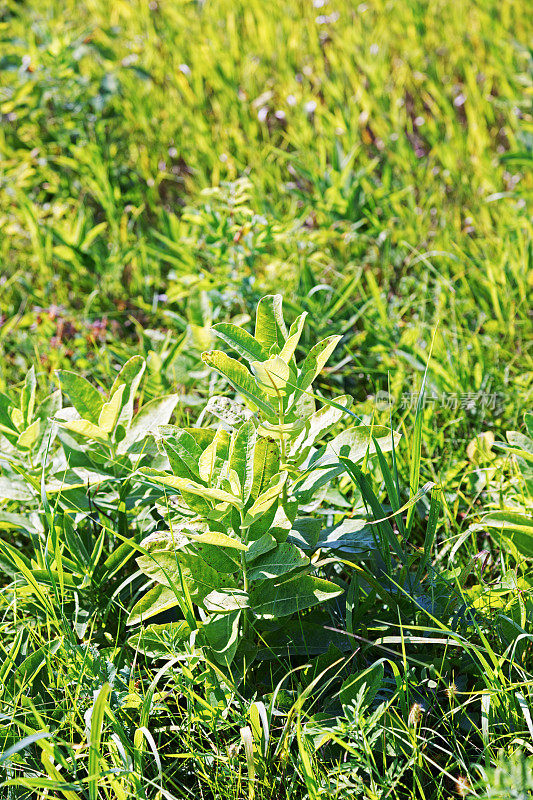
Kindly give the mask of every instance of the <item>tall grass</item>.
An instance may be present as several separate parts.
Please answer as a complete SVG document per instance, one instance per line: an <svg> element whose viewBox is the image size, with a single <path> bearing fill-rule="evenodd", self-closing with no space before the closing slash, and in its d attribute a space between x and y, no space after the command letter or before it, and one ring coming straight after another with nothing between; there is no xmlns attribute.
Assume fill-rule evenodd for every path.
<svg viewBox="0 0 533 800"><path fill-rule="evenodd" d="M246 328L263 293L282 292L289 323L305 310L309 320L296 354L333 333L344 337L315 390L325 402L347 393L364 424L384 424L404 434L391 456L380 453L361 468L348 464L318 518L331 528L339 498L364 519L350 550L332 555L326 544L314 557L318 567L344 587L346 599L331 606L321 623L321 648L289 653L285 638L263 644L272 654L249 682L225 674L202 653L170 637L156 660L127 644L126 614L144 590L143 578L130 564L108 569L105 562L124 538L140 541L139 496L102 497L81 490L70 527L41 489L52 462L14 453L0 428L0 489L1 540L0 794L5 800L171 798L375 798L526 797L532 790L530 558L486 516L490 512L531 514L531 479L525 456L503 449L507 430L527 434L523 413L531 407L531 66L529 5L521 0L314 2L87 0L6 0L0 11L0 389L18 402L31 364L36 366L38 402L56 387L56 369L75 369L102 390L134 352L146 358L141 402L175 391L181 398L173 420L184 427L213 421L202 408L220 386L199 357L214 344L213 323L231 320ZM67 584L85 570L84 589L74 596ZM372 555L356 543L375 538ZM295 648L300 640L295 626L286 633ZM31 489L16 497L20 481Z"/></svg>

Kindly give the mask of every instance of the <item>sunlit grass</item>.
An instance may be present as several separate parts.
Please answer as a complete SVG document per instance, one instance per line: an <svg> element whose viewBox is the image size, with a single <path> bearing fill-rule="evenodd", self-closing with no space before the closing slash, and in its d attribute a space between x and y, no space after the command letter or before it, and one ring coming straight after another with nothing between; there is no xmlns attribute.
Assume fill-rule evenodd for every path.
<svg viewBox="0 0 533 800"><path fill-rule="evenodd" d="M39 596L10 559L1 555L0 646L0 795L8 800L118 800L340 798L526 797L532 787L532 678L530 561L481 521L487 512L503 508L531 512L531 478L518 458L476 437L489 430L501 443L510 429L525 433L524 414L531 406L532 181L531 16L525 0L365 0L179 1L147 0L6 0L0 13L0 389L16 397L32 363L37 370L39 401L57 386L55 369L71 368L107 388L129 355L141 353L148 363L141 390L143 402L174 391L181 396L175 424L193 425L215 386L199 356L213 345L212 323L231 320L248 328L261 294L281 291L288 321L308 310L299 356L321 337L344 336L316 389L324 396L352 395L358 415L404 433L392 466L372 467L368 480L382 517L409 500L409 489L432 480L439 488L440 517L429 537L430 494L410 508L411 538L401 536L403 562L386 573L387 549L372 564L381 591L335 566L352 587L332 626L354 643L343 652L331 632L332 647L309 658L275 658L248 684L223 678L202 656L178 651L171 663L149 661L126 644L125 616L141 584L125 569L109 598L100 584L80 610L51 582ZM49 557L45 527L17 500L1 499L1 538L42 569ZM106 527L105 552L120 532L118 507L92 511L91 525ZM342 706L339 697L344 678L370 668L367 689ZM39 504L40 466L26 461L19 480L32 478L35 503ZM414 591L406 564L431 588L434 605ZM341 489L356 506L360 491L345 475ZM415 405L426 368L425 407L417 414ZM375 400L385 390L393 397L391 407ZM13 456L1 436L0 458ZM66 546L64 571L73 567Z"/></svg>

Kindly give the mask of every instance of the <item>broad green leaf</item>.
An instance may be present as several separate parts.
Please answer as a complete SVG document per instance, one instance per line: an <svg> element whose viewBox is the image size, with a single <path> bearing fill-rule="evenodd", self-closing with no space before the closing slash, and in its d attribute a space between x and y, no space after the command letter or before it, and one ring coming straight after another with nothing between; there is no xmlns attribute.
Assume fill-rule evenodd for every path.
<svg viewBox="0 0 533 800"><path fill-rule="evenodd" d="M206 610L216 613L226 613L249 607L249 603L248 594L242 590L235 588L223 588L225 589L212 591L204 599L203 604Z"/></svg>
<svg viewBox="0 0 533 800"><path fill-rule="evenodd" d="M301 394L296 393L295 402L289 410L290 420L293 421L301 420L304 428L306 422L317 410L317 405L316 400L313 394L309 392L305 392ZM329 405L333 405L334 401L329 401Z"/></svg>
<svg viewBox="0 0 533 800"><path fill-rule="evenodd" d="M118 422L122 424L127 429L133 417L135 396L139 387L146 366L145 361L140 355L135 355L125 363L116 377L110 392L110 397L113 397L116 391L121 384L125 384L126 388L122 397L122 406L119 415Z"/></svg>
<svg viewBox="0 0 533 800"><path fill-rule="evenodd" d="M307 315L307 312L303 312L293 323L290 328L287 340L284 345L280 353L280 357L288 364L289 364L294 355L297 346L300 340Z"/></svg>
<svg viewBox="0 0 533 800"><path fill-rule="evenodd" d="M524 460L530 464L533 464L533 453L530 451L532 446L528 444L528 449L526 449L506 443L495 441L493 447L499 450L503 450L506 454L511 455Z"/></svg>
<svg viewBox="0 0 533 800"><path fill-rule="evenodd" d="M177 552L173 552L167 548L159 550L155 550L148 555L139 556L136 560L139 568L147 577L170 589L174 583L180 584L180 569L184 571L177 556Z"/></svg>
<svg viewBox="0 0 533 800"><path fill-rule="evenodd" d="M216 482L215 477L215 469L217 461L217 456L218 442L216 437L206 448L201 454L198 461L199 477L206 485Z"/></svg>
<svg viewBox="0 0 533 800"><path fill-rule="evenodd" d="M317 549L320 534L322 528L322 524L321 520L314 517L301 517L294 522L288 537L292 542L296 544L304 550L313 551Z"/></svg>
<svg viewBox="0 0 533 800"><path fill-rule="evenodd" d="M116 390L109 401L103 404L98 421L98 426L107 433L111 433L113 431L118 420L119 414L122 404L122 398L127 385L121 384Z"/></svg>
<svg viewBox="0 0 533 800"><path fill-rule="evenodd" d="M245 557L246 563L250 564L256 559L277 547L277 541L270 533L265 533L249 545L248 550Z"/></svg>
<svg viewBox="0 0 533 800"><path fill-rule="evenodd" d="M268 353L254 337L242 328L230 323L219 323L213 326L213 330L218 337L224 341L238 353L249 361L255 360L264 361L268 359Z"/></svg>
<svg viewBox="0 0 533 800"><path fill-rule="evenodd" d="M169 441L162 441L162 447L168 458L171 470L174 475L183 479L196 480L204 480L198 470L198 464L195 464L195 471L191 470L187 463L183 460L176 450Z"/></svg>
<svg viewBox="0 0 533 800"><path fill-rule="evenodd" d="M172 470L175 475L183 478L189 477L197 480L200 476L198 465L198 461L202 454L202 450L190 433L180 428L172 428L172 433L169 435L165 435L165 426L160 426L159 431L162 437L162 443L169 459L170 465Z"/></svg>
<svg viewBox="0 0 533 800"><path fill-rule="evenodd" d="M284 582L276 584L271 581L266 581L251 590L250 595L250 606L258 617L273 618L286 616L332 599L341 594L343 590L333 583L313 576L304 576L299 575Z"/></svg>
<svg viewBox="0 0 533 800"><path fill-rule="evenodd" d="M291 422L279 423L272 423L265 421L258 426L258 434L263 437L267 437L279 441L283 440L288 442L296 436L304 427L305 423L305 419L301 418Z"/></svg>
<svg viewBox="0 0 533 800"><path fill-rule="evenodd" d="M305 423L305 427L292 442L289 453L290 457L300 463L309 452L310 448L318 441L326 435L343 417L343 412L341 408L325 405L323 407L311 415ZM352 398L346 395L336 398L336 404L348 409L352 406Z"/></svg>
<svg viewBox="0 0 533 800"><path fill-rule="evenodd" d="M87 439L93 439L100 442L109 443L109 436L107 432L91 422L85 419L63 421L56 419L55 422L61 427L71 432L79 435Z"/></svg>
<svg viewBox="0 0 533 800"><path fill-rule="evenodd" d="M28 485L19 480L10 477L0 476L0 499L5 499L23 501L31 500L34 495Z"/></svg>
<svg viewBox="0 0 533 800"><path fill-rule="evenodd" d="M194 520L183 519L173 524L172 530L156 531L142 541L142 546L151 554L156 551L167 550L175 553L185 547L191 542L195 542L195 552L202 548L198 546L207 546L213 549L218 548L225 551L230 550L246 550L247 546L236 539L224 533L224 523L212 521L207 522L200 519ZM232 557L240 559L240 555L236 555L232 553Z"/></svg>
<svg viewBox="0 0 533 800"><path fill-rule="evenodd" d="M259 438L256 444L254 455L254 475L251 493L252 497L257 498L260 493L267 487L272 477L280 472L280 452L278 444L265 438Z"/></svg>
<svg viewBox="0 0 533 800"><path fill-rule="evenodd" d="M288 389L287 384L290 378L290 368L279 355L274 355L264 362L258 361L252 361L250 365L258 385L265 394L272 398L276 398L287 394Z"/></svg>
<svg viewBox="0 0 533 800"><path fill-rule="evenodd" d="M187 318L190 324L198 326L205 326L211 323L213 316L213 311L208 292L197 287L193 287L189 295L187 307Z"/></svg>
<svg viewBox="0 0 533 800"><path fill-rule="evenodd" d="M279 499L276 499L273 505L248 528L248 541L254 541L259 539L265 533L271 533L271 529L276 513Z"/></svg>
<svg viewBox="0 0 533 800"><path fill-rule="evenodd" d="M205 621L202 627L202 632L217 662L229 667L235 655L239 642L239 622L241 614L241 609L236 610L221 614L215 614Z"/></svg>
<svg viewBox="0 0 533 800"><path fill-rule="evenodd" d="M229 469L227 477L222 481L221 486L225 488L229 488L230 493L238 497L241 497L242 491L239 478L235 470L233 469ZM229 483L229 486L225 485Z"/></svg>
<svg viewBox="0 0 533 800"><path fill-rule="evenodd" d="M279 502L275 510L274 516L268 530L271 535L280 543L285 542L290 532L298 510L298 502L295 498L283 502Z"/></svg>
<svg viewBox="0 0 533 800"><path fill-rule="evenodd" d="M140 623L164 611L179 605L179 601L173 590L161 584L157 584L148 591L135 605L131 611L126 624L129 626Z"/></svg>
<svg viewBox="0 0 533 800"><path fill-rule="evenodd" d="M492 451L492 447L495 441L494 433L490 432L482 432L472 439L467 446L466 450L469 460L475 464L478 465L484 464L495 458L495 454Z"/></svg>
<svg viewBox="0 0 533 800"><path fill-rule="evenodd" d="M3 530L17 529L18 528L29 533L35 534L39 531L34 522L31 521L27 515L20 513L0 512L0 523Z"/></svg>
<svg viewBox="0 0 533 800"><path fill-rule="evenodd" d="M214 511L212 502L202 497L196 493L186 491L183 488L180 492L183 503L196 514L212 517Z"/></svg>
<svg viewBox="0 0 533 800"><path fill-rule="evenodd" d="M317 654L326 653L331 645L342 651L350 651L351 645L348 636L344 633L339 633L326 629L327 621L322 624L310 622L305 617L292 620L283 619L281 626L276 628L271 632L266 632L263 637L258 658L270 660L291 655L298 655L303 656L307 659Z"/></svg>
<svg viewBox="0 0 533 800"><path fill-rule="evenodd" d="M252 414L251 410L243 403L234 400L226 396L214 395L209 398L206 407L206 413L211 414L231 428L237 427L250 418Z"/></svg>
<svg viewBox="0 0 533 800"><path fill-rule="evenodd" d="M42 402L38 404L35 410L34 416L42 420L46 420L56 414L62 408L62 397L61 390L57 389L48 396L44 398Z"/></svg>
<svg viewBox="0 0 533 800"><path fill-rule="evenodd" d="M509 431L506 433L506 437L509 443L513 448L517 448L524 451L530 455L533 455L533 440L524 434L517 431Z"/></svg>
<svg viewBox="0 0 533 800"><path fill-rule="evenodd" d="M305 359L300 370L300 374L297 383L299 393L308 389L325 365L342 337L343 336L331 336L316 344L311 350Z"/></svg>
<svg viewBox="0 0 533 800"><path fill-rule="evenodd" d="M516 532L525 533L533 532L533 517L514 511L494 511L483 517L481 521L484 525L501 530L506 535Z"/></svg>
<svg viewBox="0 0 533 800"><path fill-rule="evenodd" d="M237 497L224 490L204 486L194 481L160 473L154 470L147 468L143 468L138 472L157 485L173 489L177 492L184 491L191 494L197 495L207 500L224 503L229 503L238 508L242 507L242 501Z"/></svg>
<svg viewBox="0 0 533 800"><path fill-rule="evenodd" d="M360 554L373 550L377 547L376 529L369 525L365 515L360 517L355 516L342 519L338 524L319 531L320 535L316 543L316 547Z"/></svg>
<svg viewBox="0 0 533 800"><path fill-rule="evenodd" d="M58 370L57 375L60 382L61 390L67 394L72 404L81 417L96 425L103 405L103 399L98 390L85 379L78 375L72 372L64 370Z"/></svg>
<svg viewBox="0 0 533 800"><path fill-rule="evenodd" d="M212 346L214 337L213 336L212 326L209 324L200 326L190 323L188 327L188 330L193 348L200 352L208 349Z"/></svg>
<svg viewBox="0 0 533 800"><path fill-rule="evenodd" d="M10 412L11 421L16 431L22 431L25 423L24 416L23 412L18 408L12 408Z"/></svg>
<svg viewBox="0 0 533 800"><path fill-rule="evenodd" d="M287 479L288 473L284 471L277 476L274 476L268 488L263 492L259 496L246 513L245 521L245 525L250 525L268 511L271 506L275 503L282 491Z"/></svg>
<svg viewBox="0 0 533 800"><path fill-rule="evenodd" d="M107 474L81 468L61 470L56 474L52 475L45 486L47 493L52 493L79 488L86 488L89 486L94 486L108 480L110 476Z"/></svg>
<svg viewBox="0 0 533 800"><path fill-rule="evenodd" d="M143 545L149 552L145 555L140 556L136 559L139 567L146 576L168 587L173 587L180 593L182 588L181 581L185 582L193 600L200 603L209 592L220 587L220 574L196 554L182 549L187 543L187 539L179 534L173 537L161 535L159 539L155 537L144 541Z"/></svg>
<svg viewBox="0 0 533 800"><path fill-rule="evenodd" d="M377 693L383 687L384 669L383 661L380 661L370 667L356 674L349 677L344 681L339 694L342 705L349 705L355 701L361 691L365 686L364 697L364 705L365 707L371 704Z"/></svg>
<svg viewBox="0 0 533 800"><path fill-rule="evenodd" d="M276 413L274 408L269 401L268 396L258 386L256 382L248 370L244 365L220 351L214 351L202 354L203 361L210 367L226 378L236 391L241 394L256 407L260 409L266 414L267 418L274 420L276 419Z"/></svg>
<svg viewBox="0 0 533 800"><path fill-rule="evenodd" d="M128 640L128 644L134 649L139 651L149 657L154 659L175 656L181 649L182 643L190 636L191 630L185 619L180 621L162 624L151 624L132 635Z"/></svg>
<svg viewBox="0 0 533 800"><path fill-rule="evenodd" d="M205 449L201 454L198 461L199 475L202 480L208 484L216 484L229 455L230 439L228 432L222 429L218 429L213 440Z"/></svg>
<svg viewBox="0 0 533 800"><path fill-rule="evenodd" d="M309 558L303 554L301 550L293 544L285 542L280 544L273 550L271 550L255 559L253 565L248 572L248 579L252 581L271 579L280 577L293 571L307 566L310 562Z"/></svg>
<svg viewBox="0 0 533 800"><path fill-rule="evenodd" d="M16 430L12 419L11 412L14 407L13 401L4 394L0 392L0 425L10 430Z"/></svg>
<svg viewBox="0 0 533 800"><path fill-rule="evenodd" d="M202 544L208 544L221 547L247 551L248 547L247 545L232 537L220 532L211 530L201 533L190 532L186 527L180 529L180 533L184 536L193 541Z"/></svg>
<svg viewBox="0 0 533 800"><path fill-rule="evenodd" d="M222 547L203 542L195 541L194 550L203 561L210 567L218 572L226 575L241 572L241 551L232 547Z"/></svg>
<svg viewBox="0 0 533 800"><path fill-rule="evenodd" d="M193 438L202 451L212 442L217 432L211 428L204 428L188 427L184 428ZM173 427L171 426L163 426L163 430L167 427Z"/></svg>
<svg viewBox="0 0 533 800"><path fill-rule="evenodd" d="M142 556L136 560L143 573L151 577L160 584L176 591L181 595L182 589L182 579L192 599L196 603L201 604L207 594L221 586L221 575L198 556L182 551L171 553L167 551L152 553L152 557Z"/></svg>
<svg viewBox="0 0 533 800"><path fill-rule="evenodd" d="M232 438L229 462L230 469L234 470L238 477L241 489L241 496L244 503L248 501L251 493L254 477L254 454L257 436L255 427L252 421L250 420L241 425Z"/></svg>
<svg viewBox="0 0 533 800"><path fill-rule="evenodd" d="M520 552L525 556L529 558L533 558L533 516L511 511L495 511L483 517L481 523L488 527L496 529L504 536L509 538Z"/></svg>
<svg viewBox="0 0 533 800"><path fill-rule="evenodd" d="M43 424L41 430L41 434L44 434L47 428L49 428L53 424L52 419L60 412L62 405L62 396L61 391L59 388L47 397L36 407L34 415L36 419L40 419Z"/></svg>
<svg viewBox="0 0 533 800"><path fill-rule="evenodd" d="M255 338L267 353L270 353L273 346L280 352L284 345L288 335L282 312L282 294L264 296L258 303L256 314Z"/></svg>
<svg viewBox="0 0 533 800"><path fill-rule="evenodd" d="M179 399L177 394L160 397L145 404L134 418L125 438L118 446L117 450L120 454L124 453L136 443L141 443L147 435L157 432L158 427L168 423Z"/></svg>
<svg viewBox="0 0 533 800"><path fill-rule="evenodd" d="M25 379L21 395L21 399L20 408L26 425L30 424L33 417L33 413L35 404L36 387L35 369L33 365L28 372Z"/></svg>
<svg viewBox="0 0 533 800"><path fill-rule="evenodd" d="M39 438L42 423L40 419L36 419L31 425L18 436L17 443L18 447L26 449L31 449L32 447Z"/></svg>

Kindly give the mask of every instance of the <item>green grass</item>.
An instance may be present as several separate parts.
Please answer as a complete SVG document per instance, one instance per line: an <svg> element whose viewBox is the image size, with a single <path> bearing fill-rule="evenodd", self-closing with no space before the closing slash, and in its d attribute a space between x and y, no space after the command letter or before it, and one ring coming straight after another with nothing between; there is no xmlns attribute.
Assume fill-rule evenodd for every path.
<svg viewBox="0 0 533 800"><path fill-rule="evenodd" d="M309 312L297 353L301 360L316 341L339 333L343 338L313 387L324 402L348 393L361 420L391 427L403 434L395 451L346 470L309 515L339 521L342 505L376 519L379 545L371 555L322 549L316 557L319 574L344 586L344 599L324 610L321 647L257 662L243 680L214 666L202 648L174 640L159 661L127 645L126 618L147 583L130 562L113 571L104 564L125 537L137 543L165 513L150 494L140 495L115 452L112 485L69 495L72 523L40 485L65 466L57 440L48 454L19 449L0 427L0 652L0 796L9 800L118 800L340 798L446 800L451 797L527 797L533 786L531 551L516 532L502 538L501 511L532 515L531 480L527 458L500 445L530 448L507 431L527 432L523 414L532 408L531 301L533 286L531 205L533 148L531 24L526 0L418 0L317 1L139 0L5 0L0 18L0 390L18 401L31 365L36 369L38 403L58 387L56 369L73 369L107 392L121 366L135 353L147 360L139 394L143 403L172 392L180 396L171 421L180 426L214 424L204 409L209 396L231 390L204 365L199 354L216 346L212 324L230 320L250 330L258 301L265 293L282 293L287 322ZM65 582L82 564L87 576L82 590L73 594ZM404 509L415 491L431 480L438 488ZM425 402L415 403L425 375ZM390 391L392 404L375 401Z"/></svg>

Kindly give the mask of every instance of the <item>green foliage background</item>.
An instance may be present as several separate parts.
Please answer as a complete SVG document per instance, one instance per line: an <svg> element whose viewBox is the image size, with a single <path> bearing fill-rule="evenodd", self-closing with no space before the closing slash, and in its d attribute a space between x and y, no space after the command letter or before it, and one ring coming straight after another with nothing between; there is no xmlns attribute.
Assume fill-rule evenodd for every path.
<svg viewBox="0 0 533 800"><path fill-rule="evenodd" d="M520 3L375 2L358 4L194 2L119 2L7 4L2 12L1 244L5 275L2 311L10 322L2 338L10 356L16 349L21 371L35 348L23 334L36 322L32 307L61 306L61 314L85 328L103 313L122 327L129 312L157 327L174 326L186 291L197 281L224 292L226 304L245 305L249 296L276 286L299 298L317 283L338 287L349 275L358 278L345 301L361 311L358 324L374 338L367 349L384 345L383 367L391 365L392 350L412 350L439 318L448 321L440 333L454 332L446 344L469 377L464 390L478 389L484 375L500 361L513 365L524 344L528 291L531 287L530 226L526 203L531 187L530 53L528 16ZM201 191L247 176L247 186L220 188L214 196ZM57 355L43 353L45 368Z"/></svg>
<svg viewBox="0 0 533 800"><path fill-rule="evenodd" d="M32 365L36 368L38 401L58 387L56 369L74 369L106 392L129 357L140 353L148 362L141 389L142 402L177 392L176 424L193 424L216 387L199 354L215 345L211 324L230 320L248 329L261 295L282 292L287 322L308 311L299 358L319 339L342 334L342 340L314 388L327 399L349 394L363 420L392 426L404 434L398 453L398 503L408 501L409 489L430 480L442 487L442 511L431 564L463 590L484 621L468 617L456 677L444 668L441 645L402 656L398 673L377 663L381 652L366 650L357 668L367 676L371 711L357 703L333 732L357 766L345 769L338 753L318 749L323 731L311 705L321 706L321 673L332 661L321 660L279 694L279 710L286 715L271 737L288 743L275 756L263 738L252 761L240 728L258 730L260 694L228 699L213 672L193 664L156 691L152 665L132 666L123 625L102 611L97 591L91 602L101 630L70 639L55 600L44 613L16 572L1 564L4 590L2 642L6 663L47 664L47 708L22 701L29 684L10 677L2 714L19 719L18 741L47 729L54 743L2 763L5 797L107 797L181 797L201 786L207 797L348 797L448 797L482 778L477 796L527 790L533 780L504 758L519 748L531 753L530 649L515 637L531 637L529 554L490 536L510 508L531 512L531 490L522 458L503 450L506 431L525 433L524 414L531 406L531 299L533 287L531 204L533 150L531 16L526 0L365 0L270 0L152 0L4 0L0 11L0 390L17 397ZM378 603L374 616L363 608L361 635L371 640L398 633L394 626L438 624ZM91 708L101 722L104 741L135 742L124 758L114 742L98 763L83 715ZM8 515L30 510L4 498L2 539L25 555L36 542L13 531ZM408 554L427 545L429 503L418 504ZM418 727L416 687L422 684L437 696L427 727ZM390 489L379 470L370 476L377 498L388 509ZM423 414L414 408L432 345ZM126 771L116 782L96 777L111 766ZM31 639L17 645L22 620L30 620ZM374 402L379 391L391 391L392 410ZM153 719L167 734L150 743ZM50 764L57 765L72 788L62 787ZM419 662L440 664L442 675L420 668ZM446 637L460 623L442 616ZM187 713L164 692L186 697ZM35 677L36 694L43 688L41 665ZM506 446L525 448L513 433ZM474 648L477 666L464 666ZM451 745L444 755L438 749L443 738ZM379 717L375 705L391 702ZM161 784L161 757L168 783Z"/></svg>

